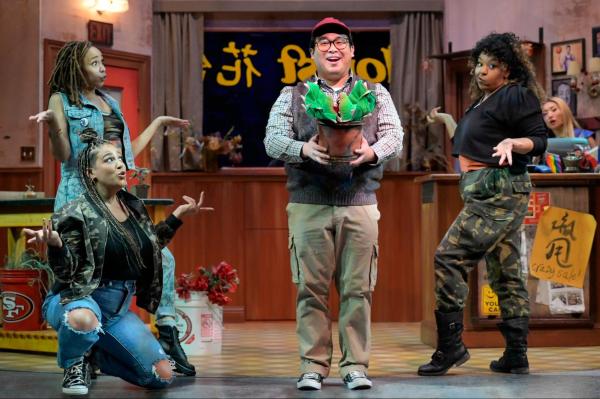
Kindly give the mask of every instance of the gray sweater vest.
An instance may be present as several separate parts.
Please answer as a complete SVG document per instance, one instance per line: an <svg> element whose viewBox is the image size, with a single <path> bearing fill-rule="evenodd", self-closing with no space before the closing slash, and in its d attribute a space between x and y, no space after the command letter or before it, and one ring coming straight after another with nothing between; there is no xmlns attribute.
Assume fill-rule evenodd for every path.
<svg viewBox="0 0 600 399"><path fill-rule="evenodd" d="M346 164L323 165L309 159L301 163L286 163L286 170L288 177L287 188L290 194L290 203L319 204L337 206L368 205L377 203L375 192L380 186L379 182L383 174L383 165L362 164L357 167L353 167ZM306 114L301 97L306 93L306 86L301 82L293 89L292 100L293 126L294 139L307 142L317 133L317 121ZM378 108L377 105L373 113L363 119L363 134L370 146L377 141L377 118ZM369 90L375 90L374 84L368 83Z"/></svg>

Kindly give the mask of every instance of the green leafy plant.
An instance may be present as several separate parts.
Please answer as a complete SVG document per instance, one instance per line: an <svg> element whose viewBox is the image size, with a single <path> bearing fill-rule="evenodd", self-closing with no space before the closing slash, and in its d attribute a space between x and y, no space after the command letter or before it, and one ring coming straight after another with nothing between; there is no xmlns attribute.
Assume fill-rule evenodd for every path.
<svg viewBox="0 0 600 399"><path fill-rule="evenodd" d="M141 185L146 184L145 182L145 178L149 175L150 171L150 169L146 168L134 168L133 171L131 175L131 179L133 179L137 182L135 184Z"/></svg>
<svg viewBox="0 0 600 399"><path fill-rule="evenodd" d="M10 255L7 255L5 259L4 268L12 270L36 270L45 271L48 277L49 286L52 286L54 282L54 274L48 262L37 251L32 248L26 248L28 249L16 250Z"/></svg>
<svg viewBox="0 0 600 399"><path fill-rule="evenodd" d="M304 106L308 115L318 120L325 121L336 124L354 122L359 122L373 111L376 105L376 97L373 91L367 88L366 82L359 80L354 86L350 94L341 93L336 104L333 99L322 91L317 83L309 82L306 83L308 90L305 96L303 96Z"/></svg>

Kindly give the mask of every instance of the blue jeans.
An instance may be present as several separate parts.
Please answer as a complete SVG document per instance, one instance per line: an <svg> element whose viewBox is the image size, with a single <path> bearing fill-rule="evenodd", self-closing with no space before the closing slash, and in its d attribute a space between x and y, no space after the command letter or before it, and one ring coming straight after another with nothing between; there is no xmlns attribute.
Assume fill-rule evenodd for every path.
<svg viewBox="0 0 600 399"><path fill-rule="evenodd" d="M159 343L146 326L136 315L128 310L135 292L135 281L103 281L91 295L64 305L60 304L60 295L52 292L46 297L42 308L43 316L57 332L59 346L57 356L58 365L63 368L68 368L80 360L87 351L94 346L96 350L94 359L103 373L121 378L135 385L150 388L161 388L170 384L172 380L161 379L155 369L155 363L168 358ZM90 309L101 323L91 331L75 331L67 322L69 312L78 308Z"/></svg>
<svg viewBox="0 0 600 399"><path fill-rule="evenodd" d="M163 280L162 294L160 302L156 312L156 325L164 325L175 326L176 314L174 300L175 302L175 283L174 279L175 269L175 259L173 255L167 247L164 247L161 252L162 256Z"/></svg>

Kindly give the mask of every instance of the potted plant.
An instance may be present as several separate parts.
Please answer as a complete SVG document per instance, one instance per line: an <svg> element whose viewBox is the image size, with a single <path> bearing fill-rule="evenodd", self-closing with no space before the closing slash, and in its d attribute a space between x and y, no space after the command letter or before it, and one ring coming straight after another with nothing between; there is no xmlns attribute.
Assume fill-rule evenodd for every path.
<svg viewBox="0 0 600 399"><path fill-rule="evenodd" d="M373 91L369 90L365 81L359 80L354 86L350 94L341 92L335 104L333 98L322 92L318 84L311 82L306 83L307 91L303 98L307 114L318 120L318 143L327 148L331 163L346 163L358 158L353 150L360 149L362 142L362 132L363 118L372 113L376 105L376 97Z"/></svg>
<svg viewBox="0 0 600 399"><path fill-rule="evenodd" d="M223 138L220 132L216 132L202 137L201 151L202 169L207 172L216 172L219 168L219 156L228 155L229 161L234 165L242 163L242 143L241 145L242 139L241 135L232 136L232 133L235 127L232 126Z"/></svg>
<svg viewBox="0 0 600 399"><path fill-rule="evenodd" d="M232 300L225 294L235 292L239 284L237 272L231 265L223 261L217 265L209 268L197 267L194 272L182 274L176 280L176 291L179 297L176 301L177 316L176 320L180 343L186 352L191 355L217 354L221 352L223 321L223 306Z"/></svg>
<svg viewBox="0 0 600 399"><path fill-rule="evenodd" d="M189 273L183 273L177 278L176 291L179 297L184 300L190 300L192 292L199 292L206 293L209 301L213 304L221 306L228 304L232 300L224 294L236 292L239 282L239 278L236 270L232 265L222 260L217 266L212 266L208 269L202 266L196 268L195 272Z"/></svg>
<svg viewBox="0 0 600 399"><path fill-rule="evenodd" d="M2 309L3 329L8 330L40 330L44 328L44 322L41 312L41 306L49 288L54 283L54 275L47 261L36 251L30 248L26 249L17 244L7 257L3 268L0 268L0 290L2 294Z"/></svg>
<svg viewBox="0 0 600 399"><path fill-rule="evenodd" d="M133 183L131 186L130 191L133 195L143 199L148 198L148 191L150 186L145 181L146 177L150 174L150 169L146 168L135 168L131 175L131 179Z"/></svg>

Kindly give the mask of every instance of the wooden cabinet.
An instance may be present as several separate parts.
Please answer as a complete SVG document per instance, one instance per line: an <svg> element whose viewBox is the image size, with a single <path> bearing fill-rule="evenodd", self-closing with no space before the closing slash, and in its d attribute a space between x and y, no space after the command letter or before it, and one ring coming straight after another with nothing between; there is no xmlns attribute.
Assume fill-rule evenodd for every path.
<svg viewBox="0 0 600 399"><path fill-rule="evenodd" d="M197 214L186 219L169 247L175 255L177 273L190 272L195 266L215 264L222 260L230 262L238 271L241 280L238 291L231 295L233 302L224 309L225 321L264 320L294 320L296 289L291 279L286 208L288 197L286 186L287 176L282 168L224 168L216 173L191 172L187 173L153 173L151 192L153 198L172 198L179 203L183 194L198 197L201 191L205 190L205 205L215 207L215 212ZM421 306L418 240L420 236L419 186L412 180L423 173L391 173L385 174L377 194L381 216L379 224L379 243L380 247L378 280L373 298L372 321L416 322L421 320ZM337 317L338 299L335 289L331 289L330 305L333 319Z"/></svg>

